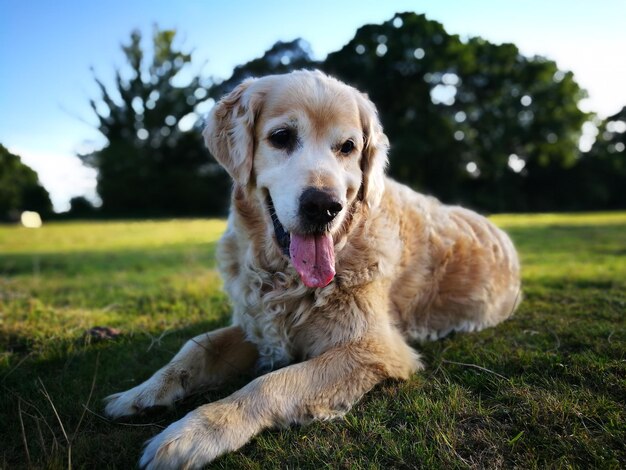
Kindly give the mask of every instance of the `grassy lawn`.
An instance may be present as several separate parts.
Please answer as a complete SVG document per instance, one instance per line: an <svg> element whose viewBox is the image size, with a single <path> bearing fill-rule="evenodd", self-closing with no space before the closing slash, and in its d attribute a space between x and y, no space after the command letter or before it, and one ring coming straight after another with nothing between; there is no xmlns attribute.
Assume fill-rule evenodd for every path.
<svg viewBox="0 0 626 470"><path fill-rule="evenodd" d="M216 460L214 468L431 468L504 467L545 468L566 467L625 468L626 462L626 213L567 215L495 216L495 222L509 231L520 250L524 268L524 301L513 320L477 334L452 336L420 347L429 368L406 383L385 382L363 398L344 419L263 433L240 451ZM36 231L0 225L0 468L68 468L134 468L144 441L197 405L229 394L239 386L204 393L178 404L175 409L123 422L110 422L102 416L102 397L142 382L166 362L189 337L228 323L229 308L213 260L214 246L225 224L215 219L153 222L55 223ZM122 331L116 339L98 341L84 333L93 326L109 326Z"/></svg>

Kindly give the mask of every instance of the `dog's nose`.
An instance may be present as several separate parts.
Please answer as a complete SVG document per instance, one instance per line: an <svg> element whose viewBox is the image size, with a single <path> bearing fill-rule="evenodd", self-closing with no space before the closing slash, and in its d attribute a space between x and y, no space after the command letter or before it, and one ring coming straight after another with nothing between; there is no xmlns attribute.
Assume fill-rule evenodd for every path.
<svg viewBox="0 0 626 470"><path fill-rule="evenodd" d="M300 198L300 213L304 222L313 225L324 225L330 223L336 217L343 207L340 201L334 195L327 191L315 188L307 188L302 194Z"/></svg>

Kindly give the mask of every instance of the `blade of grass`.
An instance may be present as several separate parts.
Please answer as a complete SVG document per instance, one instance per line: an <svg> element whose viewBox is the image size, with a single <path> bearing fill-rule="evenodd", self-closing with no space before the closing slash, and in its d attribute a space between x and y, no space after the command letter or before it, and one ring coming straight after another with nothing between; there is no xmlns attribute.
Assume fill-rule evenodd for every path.
<svg viewBox="0 0 626 470"><path fill-rule="evenodd" d="M18 400L18 413L20 424L21 431L27 460L28 468L32 468L31 458L30 455L28 443L25 431L25 428L22 416L21 401L22 400Z"/></svg>

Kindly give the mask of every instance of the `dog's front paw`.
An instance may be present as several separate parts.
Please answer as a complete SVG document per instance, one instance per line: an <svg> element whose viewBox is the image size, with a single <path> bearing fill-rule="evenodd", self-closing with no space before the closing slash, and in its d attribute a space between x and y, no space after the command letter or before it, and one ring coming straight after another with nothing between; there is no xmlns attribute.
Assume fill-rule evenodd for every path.
<svg viewBox="0 0 626 470"><path fill-rule="evenodd" d="M138 414L147 409L161 406L168 407L172 406L174 402L184 396L184 388L179 384L165 381L157 374L145 382L133 388L126 391L113 394L105 398L105 414L111 418L116 418Z"/></svg>
<svg viewBox="0 0 626 470"><path fill-rule="evenodd" d="M200 468L224 453L235 450L245 444L254 433L250 427L245 424L239 408L229 403L217 402L199 408L191 412L180 420L172 424L162 432L147 442L139 464L141 468L152 470L157 469L183 468L187 469Z"/></svg>

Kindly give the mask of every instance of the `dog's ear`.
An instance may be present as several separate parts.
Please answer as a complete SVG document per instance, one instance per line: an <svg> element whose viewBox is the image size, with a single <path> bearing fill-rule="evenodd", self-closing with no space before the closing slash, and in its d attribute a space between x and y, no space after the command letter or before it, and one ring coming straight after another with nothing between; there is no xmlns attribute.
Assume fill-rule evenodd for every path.
<svg viewBox="0 0 626 470"><path fill-rule="evenodd" d="M360 118L362 126L364 138L364 146L361 158L362 182L360 193L360 197L368 207L374 207L378 205L383 195L385 183L385 172L388 162L387 154L389 147L389 141L382 128L375 105L371 102L366 94L360 93L358 98Z"/></svg>
<svg viewBox="0 0 626 470"><path fill-rule="evenodd" d="M252 172L255 143L254 135L255 127L255 121L260 111L261 99L260 94L255 92L256 79L248 79L238 86L215 105L208 116L203 134L207 146L210 152L225 169L238 185L245 186L250 182Z"/></svg>

